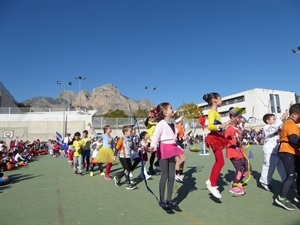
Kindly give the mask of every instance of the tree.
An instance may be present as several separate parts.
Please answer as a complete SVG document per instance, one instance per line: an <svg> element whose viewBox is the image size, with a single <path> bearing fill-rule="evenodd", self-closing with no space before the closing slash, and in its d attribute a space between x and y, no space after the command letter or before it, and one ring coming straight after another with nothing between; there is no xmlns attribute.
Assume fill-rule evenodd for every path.
<svg viewBox="0 0 300 225"><path fill-rule="evenodd" d="M139 107L139 109L135 111L135 112L132 116L135 118L146 118L148 115L148 110L146 109L140 109Z"/></svg>
<svg viewBox="0 0 300 225"><path fill-rule="evenodd" d="M124 110L120 110L118 109L116 110L109 110L107 113L103 115L103 117L112 118L128 118L128 115L125 114Z"/></svg>
<svg viewBox="0 0 300 225"><path fill-rule="evenodd" d="M189 104L184 103L183 105L179 107L176 111L176 114L182 116L186 119L194 119L199 117L199 112L197 110L197 106L198 108L197 104L193 103L189 103Z"/></svg>

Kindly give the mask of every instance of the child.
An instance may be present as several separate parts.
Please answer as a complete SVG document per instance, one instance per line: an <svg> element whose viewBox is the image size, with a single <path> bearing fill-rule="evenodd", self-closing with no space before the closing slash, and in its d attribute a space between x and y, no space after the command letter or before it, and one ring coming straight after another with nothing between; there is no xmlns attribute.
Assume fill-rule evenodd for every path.
<svg viewBox="0 0 300 225"><path fill-rule="evenodd" d="M136 133L136 129L134 126L132 129L132 136L131 136L133 143L135 147L131 150L131 163L132 161L130 171L130 177L133 177L133 175L132 173L140 162L141 160L139 156L138 148L137 147L139 144L139 138L137 134Z"/></svg>
<svg viewBox="0 0 300 225"><path fill-rule="evenodd" d="M101 164L94 161L103 144L102 142L102 138L100 137L96 137L96 141L94 141L91 145L90 149L92 150L92 156L90 172L90 176L93 176L94 174L94 166L97 165L100 171L100 175L103 171L103 169Z"/></svg>
<svg viewBox="0 0 300 225"><path fill-rule="evenodd" d="M73 163L74 159L73 157L74 151L74 149L72 145L69 145L68 148L68 162L70 163L70 167L73 168L74 164L74 161ZM72 142L73 144L73 141Z"/></svg>
<svg viewBox="0 0 300 225"><path fill-rule="evenodd" d="M112 136L111 135L112 129L110 125L105 125L103 129L104 133L99 135L94 131L95 138L96 137L101 137L103 141L103 145L101 149L98 153L94 160L95 163L107 163L106 166L105 174L104 179L108 181L111 180L110 171L112 166L112 162L114 162L115 161L113 149L114 147L114 140Z"/></svg>
<svg viewBox="0 0 300 225"><path fill-rule="evenodd" d="M300 198L300 176L299 178L300 172L300 153L299 149L300 145L300 129L298 125L300 122L300 103L297 103L290 106L289 112L289 116L283 125L280 133L280 137L279 156L282 161L285 168L286 174L286 179L282 182L280 195L274 201L279 205L288 210L295 210L295 207L287 198L288 191L290 190L292 184L296 173L297 175L296 179L297 191L297 195L294 200L299 202Z"/></svg>
<svg viewBox="0 0 300 225"><path fill-rule="evenodd" d="M119 139L116 145L116 150L114 155L115 159L119 152L119 160L123 168L123 169L118 175L114 177L114 179L116 186L120 186L121 184L121 180L125 172L125 176L127 185L126 189L128 190L132 190L136 188L137 187L133 185L130 180L131 162L131 152L135 147L135 145L132 139L132 126L128 125L124 125L122 129L124 136Z"/></svg>
<svg viewBox="0 0 300 225"><path fill-rule="evenodd" d="M217 110L221 106L222 102L221 96L217 93L212 93L204 94L203 98L208 104L211 108L208 113L208 129L210 132L206 138L206 143L207 147L212 149L215 157L215 162L212 168L211 172L210 177L206 182L207 187L210 192L217 198L221 198L221 194L217 188L217 181L220 175L221 170L224 165L224 159L222 151L227 145L228 141L226 139L223 134L223 130L227 127L228 123L221 123L221 117Z"/></svg>
<svg viewBox="0 0 300 225"><path fill-rule="evenodd" d="M249 167L248 162L244 155L244 149L242 141L243 139L242 131L238 124L240 124L240 119L239 115L244 111L237 107L229 109L230 125L226 128L225 133L225 137L228 141L228 145L226 148L226 156L232 163L236 171L234 179L232 183L232 188L228 191L235 195L240 196L245 194L245 189L242 185L243 178L249 174Z"/></svg>
<svg viewBox="0 0 300 225"><path fill-rule="evenodd" d="M263 116L263 120L266 124L263 129L263 134L265 142L263 146L264 160L262 167L261 175L259 180L263 188L268 191L271 191L272 189L270 185L275 168L276 166L282 182L285 180L286 173L282 162L279 158L278 154L279 142L278 144L279 136L279 129L282 125L284 119L288 116L288 112L286 112L279 118L281 119L276 119L276 116L274 114L268 113Z"/></svg>
<svg viewBox="0 0 300 225"><path fill-rule="evenodd" d="M176 162L175 157L183 154L183 149L177 146L176 142L177 136L177 131L174 124L170 121L174 114L172 107L169 103L163 102L157 106L156 110L157 114L157 124L154 131L149 149L149 152L153 152L156 151L161 171L161 176L159 184L159 190L160 200L159 205L168 213L173 213L173 210L178 211L182 211L179 207L172 199L172 195L174 186L175 176L175 166ZM165 195L166 183L167 185L167 196L165 199Z"/></svg>
<svg viewBox="0 0 300 225"><path fill-rule="evenodd" d="M141 172L140 176L146 179L147 180L151 178L153 176L149 175L148 175L146 167L146 163L148 160L148 153L147 155L148 148L148 144L151 144L148 141L148 136L146 131L142 131L140 134L140 136L139 157L140 157L143 169Z"/></svg>
<svg viewBox="0 0 300 225"><path fill-rule="evenodd" d="M82 177L82 147L84 143L82 139L81 141L81 136L79 132L76 132L74 135L74 140L72 145L74 149L73 158L74 170L74 174L76 175L79 173Z"/></svg>
<svg viewBox="0 0 300 225"><path fill-rule="evenodd" d="M182 182L184 178L183 171L184 166L186 159L185 153L180 156L178 156L176 157L175 174L175 180L181 182ZM175 119L175 120L177 132L177 139L176 144L183 149L184 149L184 145L183 143L185 140L185 138L183 126L183 119L181 116Z"/></svg>
<svg viewBox="0 0 300 225"><path fill-rule="evenodd" d="M86 130L85 129L82 133L82 139L84 143L82 147L82 156L83 166L86 170L87 173L89 171L90 163L90 148L92 141L90 137L88 137L88 131Z"/></svg>
<svg viewBox="0 0 300 225"><path fill-rule="evenodd" d="M156 108L152 107L150 111L148 116L145 121L145 124L147 131L149 139L151 140L153 134L155 129L156 123L157 125L156 114ZM157 166L158 167L159 165L158 158L157 161L154 163L156 155L155 151L154 153L153 151L150 156L149 163L149 174L151 175L155 175L156 173L153 167L153 165Z"/></svg>

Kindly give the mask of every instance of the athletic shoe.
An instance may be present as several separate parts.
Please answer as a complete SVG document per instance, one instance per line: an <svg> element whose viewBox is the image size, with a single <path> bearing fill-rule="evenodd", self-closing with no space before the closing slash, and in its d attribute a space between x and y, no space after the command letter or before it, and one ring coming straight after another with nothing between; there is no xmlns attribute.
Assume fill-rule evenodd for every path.
<svg viewBox="0 0 300 225"><path fill-rule="evenodd" d="M121 184L120 180L116 177L118 176L114 176L114 181L116 186L120 186Z"/></svg>
<svg viewBox="0 0 300 225"><path fill-rule="evenodd" d="M74 171L74 175L78 175L77 171Z"/></svg>
<svg viewBox="0 0 300 225"><path fill-rule="evenodd" d="M104 176L105 174L106 173L102 172L101 171L100 176Z"/></svg>
<svg viewBox="0 0 300 225"><path fill-rule="evenodd" d="M217 186L213 187L211 185L210 180L207 180L206 182L208 190L212 193L211 194L217 198L221 198L222 197L218 189L217 190Z"/></svg>
<svg viewBox="0 0 300 225"><path fill-rule="evenodd" d="M133 190L137 188L137 187L130 183L130 184L127 185L126 189L129 190Z"/></svg>
<svg viewBox="0 0 300 225"><path fill-rule="evenodd" d="M244 195L245 193L244 189L239 187L234 187L230 189L229 192L233 194L233 195L240 196Z"/></svg>
<svg viewBox="0 0 300 225"><path fill-rule="evenodd" d="M181 176L179 175L175 175L175 180L179 182L182 182L183 180Z"/></svg>
<svg viewBox="0 0 300 225"><path fill-rule="evenodd" d="M149 170L149 175L156 175L156 173L153 168L150 167Z"/></svg>
<svg viewBox="0 0 300 225"><path fill-rule="evenodd" d="M91 170L90 175L90 176L94 176L94 174Z"/></svg>
<svg viewBox="0 0 300 225"><path fill-rule="evenodd" d="M295 202L300 203L300 196L296 196L294 199Z"/></svg>
<svg viewBox="0 0 300 225"><path fill-rule="evenodd" d="M272 189L270 185L268 184L260 183L263 188L267 191L272 191Z"/></svg>
<svg viewBox="0 0 300 225"><path fill-rule="evenodd" d="M289 200L285 198L281 198L279 195L275 200L276 203L281 206L287 210L291 210L290 211L297 209L296 208Z"/></svg>
<svg viewBox="0 0 300 225"><path fill-rule="evenodd" d="M152 176L147 174L146 176L145 174L145 179L147 180L151 179Z"/></svg>
<svg viewBox="0 0 300 225"><path fill-rule="evenodd" d="M104 176L105 180L109 180L107 181L111 180L111 177L110 176Z"/></svg>
<svg viewBox="0 0 300 225"><path fill-rule="evenodd" d="M169 214L174 214L174 212L171 208L166 202L160 201L159 204L159 206Z"/></svg>
<svg viewBox="0 0 300 225"><path fill-rule="evenodd" d="M144 176L146 180L149 180L152 176L147 174L143 175L145 174L140 174L139 177L140 178L144 179Z"/></svg>
<svg viewBox="0 0 300 225"><path fill-rule="evenodd" d="M175 211L178 212L182 212L182 211L177 204L172 201L167 201L166 203L168 206L169 207Z"/></svg>
<svg viewBox="0 0 300 225"><path fill-rule="evenodd" d="M84 176L83 175L82 171L81 173L79 173L80 176Z"/></svg>

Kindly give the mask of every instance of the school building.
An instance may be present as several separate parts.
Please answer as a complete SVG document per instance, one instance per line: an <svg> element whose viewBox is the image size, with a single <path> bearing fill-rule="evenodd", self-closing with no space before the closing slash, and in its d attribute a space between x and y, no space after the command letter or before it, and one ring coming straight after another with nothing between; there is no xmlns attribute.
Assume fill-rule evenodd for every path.
<svg viewBox="0 0 300 225"><path fill-rule="evenodd" d="M257 88L238 93L228 96L222 97L222 107L218 108L220 114L222 119L222 122L226 122L229 118L229 111L228 113L230 107L238 107L245 110L242 116L248 120L248 123L246 123L246 128L252 127L255 128L263 127L264 123L262 119L264 114L268 113L272 113L279 117L284 113L284 111L289 109L290 105L296 103L296 94L291 91L283 91L278 90ZM206 116L210 108L206 102L198 104L203 110L203 112Z"/></svg>

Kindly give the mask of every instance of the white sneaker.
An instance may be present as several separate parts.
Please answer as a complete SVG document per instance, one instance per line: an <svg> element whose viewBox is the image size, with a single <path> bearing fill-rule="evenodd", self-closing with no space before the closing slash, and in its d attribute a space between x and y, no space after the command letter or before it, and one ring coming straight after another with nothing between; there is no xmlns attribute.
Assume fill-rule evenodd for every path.
<svg viewBox="0 0 300 225"><path fill-rule="evenodd" d="M212 195L213 195L217 198L221 198L222 197L218 189L217 190L217 186L213 187L208 188Z"/></svg>
<svg viewBox="0 0 300 225"><path fill-rule="evenodd" d="M211 181L209 179L205 182L207 186L207 189L209 185L211 188ZM220 186L215 186L218 188Z"/></svg>
<svg viewBox="0 0 300 225"><path fill-rule="evenodd" d="M211 188L211 181L209 179L204 183L206 183L208 190L210 186Z"/></svg>
<svg viewBox="0 0 300 225"><path fill-rule="evenodd" d="M212 188L211 183L209 179L206 181L206 184L208 189L211 193L211 194L217 198L221 198L222 197L218 189L217 190L218 186L213 187Z"/></svg>
<svg viewBox="0 0 300 225"><path fill-rule="evenodd" d="M144 178L146 178L146 180L148 180L153 176L150 175L148 175Z"/></svg>
<svg viewBox="0 0 300 225"><path fill-rule="evenodd" d="M181 182L183 181L181 176L179 175L175 175L175 180Z"/></svg>

